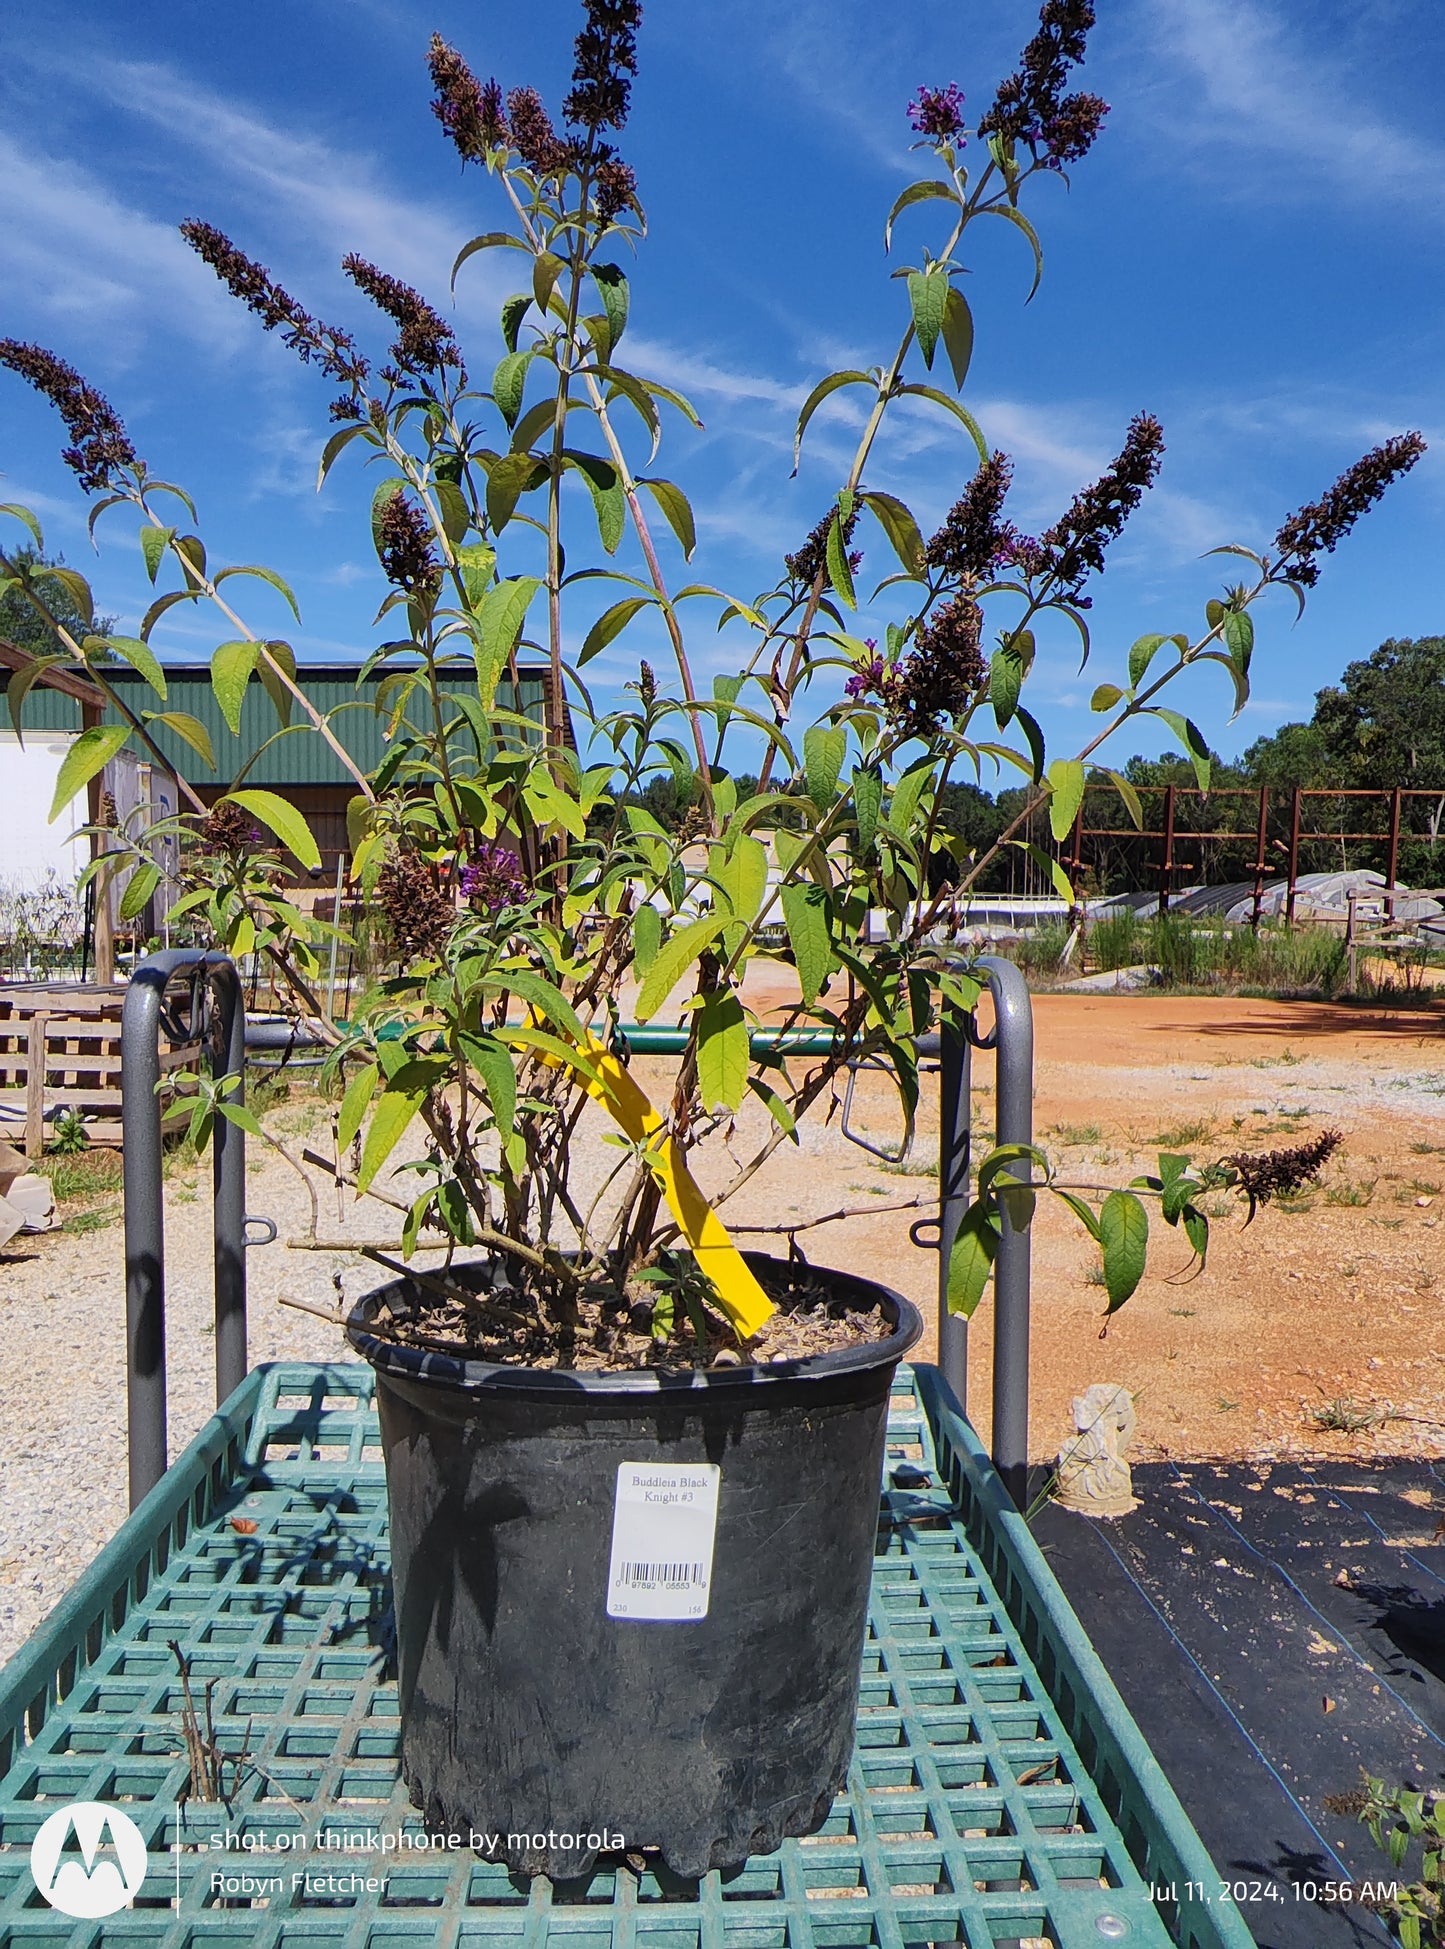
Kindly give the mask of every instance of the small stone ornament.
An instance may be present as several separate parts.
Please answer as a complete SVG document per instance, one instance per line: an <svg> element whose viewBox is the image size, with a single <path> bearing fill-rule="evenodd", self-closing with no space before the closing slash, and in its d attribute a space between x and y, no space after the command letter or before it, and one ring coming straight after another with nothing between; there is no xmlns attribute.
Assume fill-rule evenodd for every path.
<svg viewBox="0 0 1445 1949"><path fill-rule="evenodd" d="M1117 1518L1136 1508L1131 1472L1125 1453L1135 1433L1136 1419L1131 1392L1120 1383L1093 1384L1071 1402L1075 1434L1064 1446L1058 1456L1056 1499L1062 1507L1092 1517Z"/></svg>

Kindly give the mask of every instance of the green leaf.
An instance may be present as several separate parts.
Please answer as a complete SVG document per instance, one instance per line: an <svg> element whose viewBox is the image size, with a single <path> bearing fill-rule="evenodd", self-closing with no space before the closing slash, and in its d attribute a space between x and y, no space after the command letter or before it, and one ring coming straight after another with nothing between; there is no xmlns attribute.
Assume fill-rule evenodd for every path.
<svg viewBox="0 0 1445 1949"><path fill-rule="evenodd" d="M24 700L45 670L66 661L66 657L55 655L38 657L21 669L10 675L6 691L7 703L12 724L19 743L23 746L23 730L22 721Z"/></svg>
<svg viewBox="0 0 1445 1949"><path fill-rule="evenodd" d="M872 511L880 523L904 570L911 576L921 576L924 565L924 544L917 522L906 504L895 496L876 490L869 490L860 495L860 501Z"/></svg>
<svg viewBox="0 0 1445 1949"><path fill-rule="evenodd" d="M670 937L659 950L639 991L635 1005L638 1022L647 1022L667 999L683 974L727 925L728 915L709 915L689 925Z"/></svg>
<svg viewBox="0 0 1445 1949"><path fill-rule="evenodd" d="M1225 604L1217 598L1210 598L1206 603L1206 619L1211 630L1219 628L1227 613Z"/></svg>
<svg viewBox="0 0 1445 1949"><path fill-rule="evenodd" d="M289 606L296 621L300 624L301 618L299 608L294 594L289 585L278 573L263 565L237 565L220 569L213 578L216 586L233 576L247 576L262 580L282 594Z"/></svg>
<svg viewBox="0 0 1445 1949"><path fill-rule="evenodd" d="M295 681L297 668L295 653L290 644L282 639L274 639L265 643L258 667L261 681L283 729L290 724L294 698L280 672Z"/></svg>
<svg viewBox="0 0 1445 1949"><path fill-rule="evenodd" d="M788 1105L760 1075L749 1075L748 1087L764 1102L775 1122L793 1142L797 1144L796 1122Z"/></svg>
<svg viewBox="0 0 1445 1949"><path fill-rule="evenodd" d="M540 973L522 968L499 968L487 978L486 986L499 990L509 991L525 1001L536 1013L548 1018L574 1045L581 1046L586 1042L586 1033L576 1012L560 991Z"/></svg>
<svg viewBox="0 0 1445 1949"><path fill-rule="evenodd" d="M260 644L253 640L238 640L220 644L211 657L211 683L218 705L233 735L239 735L242 708L248 687L260 654Z"/></svg>
<svg viewBox="0 0 1445 1949"><path fill-rule="evenodd" d="M706 995L697 1012L698 1026L697 1063L698 1079L705 1107L710 1111L721 1107L734 1112L740 1107L746 1088L750 1061L748 1028L740 999L729 989Z"/></svg>
<svg viewBox="0 0 1445 1949"><path fill-rule="evenodd" d="M827 896L822 888L814 883L791 882L783 885L780 895L784 918L804 1000L810 1003L817 998L833 966L829 924Z"/></svg>
<svg viewBox="0 0 1445 1949"><path fill-rule="evenodd" d="M521 494L534 490L549 477L548 463L529 453L520 452L504 455L492 464L487 480L486 499L487 514L493 530L499 533L511 519Z"/></svg>
<svg viewBox="0 0 1445 1949"><path fill-rule="evenodd" d="M667 480L646 478L637 482L651 493L683 548L685 559L690 560L696 546L696 533L694 515L687 496L680 487Z"/></svg>
<svg viewBox="0 0 1445 1949"><path fill-rule="evenodd" d="M856 609L856 600L843 532L844 523L840 513L835 513L830 520L826 544L826 561L829 580L833 588L848 608Z"/></svg>
<svg viewBox="0 0 1445 1949"><path fill-rule="evenodd" d="M712 874L729 904L733 919L751 923L760 909L767 887L768 861L766 847L750 834L743 834L734 839L729 856L711 865Z"/></svg>
<svg viewBox="0 0 1445 1949"><path fill-rule="evenodd" d="M358 1069L348 1082L338 1114L337 1141L341 1151L347 1150L353 1142L359 1131L374 1094L380 1073L377 1065L367 1064Z"/></svg>
<svg viewBox="0 0 1445 1949"><path fill-rule="evenodd" d="M846 369L831 373L814 387L801 409L795 432L793 464L792 473L796 474L804 431L816 410L833 392L847 385L860 384L876 387L876 380L869 374L860 370Z"/></svg>
<svg viewBox="0 0 1445 1949"><path fill-rule="evenodd" d="M27 528L34 540L37 551L43 553L44 547L43 533L39 522L33 511L21 504L13 503L0 504L0 514L5 514L17 519Z"/></svg>
<svg viewBox="0 0 1445 1949"><path fill-rule="evenodd" d="M912 826L919 801L924 790L932 781L934 769L933 758L925 758L912 766L895 783L889 804L888 825L898 836L907 836Z"/></svg>
<svg viewBox="0 0 1445 1949"><path fill-rule="evenodd" d="M545 315L554 289L558 280L567 270L566 260L547 249L534 256L532 274L534 299L540 311Z"/></svg>
<svg viewBox="0 0 1445 1949"><path fill-rule="evenodd" d="M88 629L94 626L93 596L88 581L75 570L46 564L37 566L35 573L60 584Z"/></svg>
<svg viewBox="0 0 1445 1949"><path fill-rule="evenodd" d="M294 806L273 792L254 787L225 794L227 799L242 806L270 830L304 867L319 869L322 857L304 816Z"/></svg>
<svg viewBox="0 0 1445 1949"><path fill-rule="evenodd" d="M607 320L610 341L609 354L619 343L627 324L629 308L629 288L628 281L620 266L614 263L594 263L589 266L589 271L599 295Z"/></svg>
<svg viewBox="0 0 1445 1949"><path fill-rule="evenodd" d="M969 1206L963 1216L950 1254L947 1287L947 1304L950 1312L971 1319L981 1299L997 1253L999 1238L996 1221L986 1204L980 1201Z"/></svg>
<svg viewBox="0 0 1445 1949"><path fill-rule="evenodd" d="M831 809L837 795L838 780L847 750L847 732L842 728L814 724L805 730L803 744L805 777L809 796L821 815Z"/></svg>
<svg viewBox="0 0 1445 1949"><path fill-rule="evenodd" d="M463 247L454 261L451 274L451 287L454 294L458 271L471 256L485 249L493 247L507 247L531 254L530 246L520 237L501 231L493 231L473 237Z"/></svg>
<svg viewBox="0 0 1445 1949"><path fill-rule="evenodd" d="M471 525L471 512L465 496L458 484L443 477L435 480L433 489L441 517L443 532L454 547L461 543Z"/></svg>
<svg viewBox="0 0 1445 1949"><path fill-rule="evenodd" d="M1069 835L1083 801L1085 785L1084 763L1076 759L1058 759L1049 764L1047 776L1051 791L1049 806L1050 825L1055 841L1061 843Z"/></svg>
<svg viewBox="0 0 1445 1949"><path fill-rule="evenodd" d="M185 564L201 578L205 578L207 558L205 547L200 537L195 535L187 535L178 537L174 544L175 550ZM188 572L185 586L192 587L198 586Z"/></svg>
<svg viewBox="0 0 1445 1949"><path fill-rule="evenodd" d="M1025 675L1025 659L1011 646L1003 646L996 651L990 661L989 686L989 700L1000 730L1005 729L1016 711Z"/></svg>
<svg viewBox="0 0 1445 1949"><path fill-rule="evenodd" d="M497 681L522 631L528 607L543 583L535 576L519 576L496 583L484 595L477 613L482 652L477 658L479 692L489 709Z"/></svg>
<svg viewBox="0 0 1445 1949"><path fill-rule="evenodd" d="M1147 1212L1141 1200L1131 1191L1114 1190L1104 1200L1098 1216L1099 1234L1106 1288L1109 1299L1107 1311L1111 1314L1124 1304L1137 1288L1145 1270L1149 1224Z"/></svg>
<svg viewBox="0 0 1445 1949"><path fill-rule="evenodd" d="M483 1079L494 1118L503 1137L510 1137L514 1126L517 1093L515 1068L510 1052L495 1039L465 1033L459 1037L460 1046L468 1061Z"/></svg>
<svg viewBox="0 0 1445 1949"><path fill-rule="evenodd" d="M935 178L913 182L898 195L890 211L885 226L885 252L891 247L891 231L894 223L903 210L917 202L936 197L951 201L958 208L959 201L956 191L948 184Z"/></svg>
<svg viewBox="0 0 1445 1949"><path fill-rule="evenodd" d="M1035 229L1024 213L1012 204L986 204L978 211L979 215L996 214L1011 222L1023 232L1031 246L1034 264L1034 274L1027 301L1031 299L1037 290L1042 275L1043 263L1041 246Z"/></svg>
<svg viewBox="0 0 1445 1949"><path fill-rule="evenodd" d="M130 732L129 725L97 725L83 731L70 747L59 769L49 820L53 822L83 788L125 744Z"/></svg>
<svg viewBox="0 0 1445 1949"><path fill-rule="evenodd" d="M974 326L971 310L959 286L949 283L942 324L942 334L957 388L962 391L971 360L974 340Z"/></svg>
<svg viewBox="0 0 1445 1949"><path fill-rule="evenodd" d="M368 431L368 424L353 424L344 426L330 436L326 442L319 462L316 486L319 493L332 466L341 453L354 439Z"/></svg>
<svg viewBox="0 0 1445 1949"><path fill-rule="evenodd" d="M626 517L626 498L616 467L610 459L568 449L563 457L585 480L592 495L600 537L607 554L615 553L624 532Z"/></svg>
<svg viewBox="0 0 1445 1949"><path fill-rule="evenodd" d="M1151 633L1139 637L1132 646L1129 653L1128 666L1131 686L1136 688L1141 682L1155 654L1169 638L1164 634Z"/></svg>
<svg viewBox="0 0 1445 1949"><path fill-rule="evenodd" d="M1011 842L1028 853L1042 872L1048 875L1058 897L1072 905L1075 901L1075 894L1068 876L1061 863L1042 848L1030 842Z"/></svg>
<svg viewBox="0 0 1445 1949"><path fill-rule="evenodd" d="M869 860L874 852L876 834L881 811L882 777L876 770L855 768L851 780L857 831L858 855L861 860Z"/></svg>
<svg viewBox="0 0 1445 1949"><path fill-rule="evenodd" d="M1100 1239L1100 1228L1098 1218L1094 1211L1083 1199L1068 1191L1056 1189L1054 1195L1061 1199L1073 1211L1090 1235L1097 1243Z"/></svg>
<svg viewBox="0 0 1445 1949"><path fill-rule="evenodd" d="M1252 619L1245 610L1230 611L1224 620L1223 637L1231 659L1242 675L1248 674L1254 643L1254 629Z"/></svg>
<svg viewBox="0 0 1445 1949"><path fill-rule="evenodd" d="M1116 685L1109 683L1103 683L1097 686L1091 697L1090 706L1091 710L1098 713L1103 713L1112 709L1126 696L1126 692Z"/></svg>
<svg viewBox="0 0 1445 1949"><path fill-rule="evenodd" d="M492 581L495 568L496 552L490 543L474 542L456 548L457 564L467 602L474 611L478 609Z"/></svg>
<svg viewBox="0 0 1445 1949"><path fill-rule="evenodd" d="M497 364L492 381L493 397L509 429L515 426L521 408L528 369L536 354L534 349L510 352Z"/></svg>
<svg viewBox="0 0 1445 1949"><path fill-rule="evenodd" d="M357 1179L357 1190L365 1193L424 1102L429 1091L440 1079L447 1066L444 1059L418 1059L405 1063L389 1078L374 1111L364 1144L361 1164Z"/></svg>
<svg viewBox="0 0 1445 1949"><path fill-rule="evenodd" d="M198 600L198 592L191 589L163 593L148 608L141 625L141 638L148 641L155 625L168 610L180 603Z"/></svg>
<svg viewBox="0 0 1445 1949"><path fill-rule="evenodd" d="M1020 728L1023 732L1033 761L1033 780L1036 785L1042 783L1044 773L1045 751L1044 735L1041 728L1028 710L1019 705L1016 712Z"/></svg>
<svg viewBox="0 0 1445 1949"><path fill-rule="evenodd" d="M125 923L132 920L140 914L147 904L160 881L160 867L153 862L146 862L133 870L118 907L118 918Z"/></svg>
<svg viewBox="0 0 1445 1949"><path fill-rule="evenodd" d="M500 318L502 334L509 351L517 351L521 323L533 301L531 293L513 293L502 304Z"/></svg>
<svg viewBox="0 0 1445 1949"><path fill-rule="evenodd" d="M1144 825L1142 804L1138 793L1130 781L1123 774L1111 769L1106 769L1104 773L1124 803L1136 830L1143 831Z"/></svg>
<svg viewBox="0 0 1445 1949"><path fill-rule="evenodd" d="M940 406L962 422L972 438L981 462L987 462L990 457L989 449L981 428L972 413L958 400L951 398L936 387L914 383L909 383L896 388L897 393L925 398Z"/></svg>
<svg viewBox="0 0 1445 1949"><path fill-rule="evenodd" d="M645 978L654 962L661 943L661 916L658 909L647 900L638 907L633 917L633 965L638 978Z"/></svg>
<svg viewBox="0 0 1445 1949"><path fill-rule="evenodd" d="M938 271L929 273L909 272L907 282L915 331L926 366L931 369L937 342L943 327L949 283L946 273Z"/></svg>
<svg viewBox="0 0 1445 1949"><path fill-rule="evenodd" d="M584 666L612 642L639 611L653 604L654 598L646 596L632 596L624 598L608 608L589 630L577 659L578 667Z"/></svg>
<svg viewBox="0 0 1445 1949"><path fill-rule="evenodd" d="M1165 722L1179 740L1192 764L1201 790L1209 790L1211 767L1211 760L1207 742L1198 727L1192 721L1176 711L1156 706L1151 708L1151 712Z"/></svg>
<svg viewBox="0 0 1445 1949"><path fill-rule="evenodd" d="M141 527L139 536L143 557L150 582L154 584L169 544L177 532L175 528L148 524Z"/></svg>
<svg viewBox="0 0 1445 1949"><path fill-rule="evenodd" d="M212 770L217 769L214 750L207 726L190 713L178 711L143 712L142 716L149 723L157 723L163 725L195 751L205 765Z"/></svg>
<svg viewBox="0 0 1445 1949"><path fill-rule="evenodd" d="M140 639L111 634L103 639L110 649L137 670L154 691L164 700L167 694L167 685L162 667L148 645Z"/></svg>

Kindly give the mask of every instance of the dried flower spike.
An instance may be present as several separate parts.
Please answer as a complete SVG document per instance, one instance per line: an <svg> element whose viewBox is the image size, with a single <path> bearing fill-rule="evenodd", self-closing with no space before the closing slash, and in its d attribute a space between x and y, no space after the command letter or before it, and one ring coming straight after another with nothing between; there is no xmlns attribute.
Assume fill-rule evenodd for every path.
<svg viewBox="0 0 1445 1949"><path fill-rule="evenodd" d="M1426 451L1426 442L1417 430L1394 436L1370 451L1340 476L1320 501L1303 507L1284 521L1275 538L1285 576L1304 587L1315 586L1320 572L1315 556L1320 552L1331 552L1397 476L1409 471Z"/></svg>
<svg viewBox="0 0 1445 1949"><path fill-rule="evenodd" d="M1131 421L1122 451L1100 479L1079 493L1057 522L1039 540L1039 571L1054 576L1060 594L1075 601L1088 574L1102 570L1106 547L1120 532L1157 474L1163 452L1163 429L1153 416L1142 412Z"/></svg>
<svg viewBox="0 0 1445 1949"><path fill-rule="evenodd" d="M391 354L402 371L418 374L440 371L444 366L457 369L465 381L465 372L460 349L448 324L418 292L402 281L384 273L354 252L342 259L342 269L365 294L401 328Z"/></svg>
<svg viewBox="0 0 1445 1949"><path fill-rule="evenodd" d="M501 89L495 78L480 84L461 54L434 32L429 46L428 65L435 93L431 109L465 161L485 161L488 152L506 143L509 132L503 111Z"/></svg>
<svg viewBox="0 0 1445 1949"><path fill-rule="evenodd" d="M1013 531L999 519L1012 476L1012 463L1007 455L997 449L976 471L939 530L928 542L924 554L928 565L957 576L982 578L995 567L1013 539Z"/></svg>
<svg viewBox="0 0 1445 1949"><path fill-rule="evenodd" d="M412 595L434 595L440 583L440 568L432 551L431 532L424 517L399 488L382 504L378 522L378 551L387 580Z"/></svg>
<svg viewBox="0 0 1445 1949"><path fill-rule="evenodd" d="M0 363L14 371L51 401L61 416L72 443L62 451L62 460L77 473L81 487L88 493L116 486L119 473L137 466L137 455L122 422L102 394L65 361L39 345L7 338L0 341Z"/></svg>
<svg viewBox="0 0 1445 1949"><path fill-rule="evenodd" d="M260 318L266 331L281 329L284 342L305 362L316 361L329 376L341 383L356 387L364 384L369 368L350 335L314 319L259 264L245 256L218 228L197 220L188 220L180 225L181 234L235 296Z"/></svg>
<svg viewBox="0 0 1445 1949"><path fill-rule="evenodd" d="M636 73L636 31L641 19L641 0L586 0L586 24L576 38L573 86L564 103L564 114L569 123L592 130L602 127L621 128L625 123L629 106L630 77Z"/></svg>

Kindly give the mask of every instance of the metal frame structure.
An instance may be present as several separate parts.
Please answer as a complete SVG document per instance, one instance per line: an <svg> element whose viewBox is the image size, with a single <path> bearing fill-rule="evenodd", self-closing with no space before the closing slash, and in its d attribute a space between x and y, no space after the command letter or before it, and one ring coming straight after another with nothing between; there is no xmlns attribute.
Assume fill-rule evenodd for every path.
<svg viewBox="0 0 1445 1949"><path fill-rule="evenodd" d="M168 1468L166 1372L164 1240L159 1041L162 1030L174 1041L208 1038L217 1074L237 1077L224 1100L243 1102L245 1013L240 979L234 963L222 953L174 948L146 959L132 974L123 1006L121 1035L124 1219L127 1327L127 1390L130 1505L134 1510ZM245 1133L222 1116L214 1122L213 1210L216 1386L218 1407L238 1388L248 1372L245 1249ZM185 995L167 1000L177 976L190 976Z"/></svg>
<svg viewBox="0 0 1445 1949"><path fill-rule="evenodd" d="M191 1029L208 993L218 1005L222 1074L243 1072L245 1020L240 977L227 956L180 949L153 956L138 968L126 996L122 1033L130 1483L133 1508L167 1467L164 1320L164 1260L160 1121L156 1094L159 1031L181 1027L163 1008L167 990L178 975L189 973ZM1032 1144L1033 1024L1027 985L1019 967L998 956L977 961L994 1001L995 1027L981 1033L975 1015L945 1023L939 1038L923 1038L919 1052L940 1058L940 1218L912 1228L915 1244L939 1250L938 1332L940 1368L966 1413L968 1388L968 1326L948 1305L949 1259L968 1200L971 1145L971 1050L994 1050L997 1058L997 1142ZM1030 1227L1016 1228L1005 1210L994 1275L993 1460L1016 1502L1023 1505L1027 1473L1030 1305ZM216 1118L214 1203L217 1401L223 1402L247 1373L243 1131ZM832 1037L811 1030L759 1031L752 1036L752 1054L819 1055L832 1048ZM638 1054L678 1054L688 1039L684 1028L629 1025L623 1032L629 1050ZM1010 1174L1027 1181L1032 1171L1022 1162ZM242 1100L239 1082L227 1100ZM919 1235L936 1227L936 1241Z"/></svg>

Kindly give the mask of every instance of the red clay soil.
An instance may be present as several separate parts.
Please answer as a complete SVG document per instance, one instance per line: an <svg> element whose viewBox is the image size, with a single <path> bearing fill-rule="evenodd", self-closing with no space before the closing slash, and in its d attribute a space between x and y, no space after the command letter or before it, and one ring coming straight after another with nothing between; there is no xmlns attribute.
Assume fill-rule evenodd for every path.
<svg viewBox="0 0 1445 1949"><path fill-rule="evenodd" d="M1316 1191L1262 1210L1247 1228L1233 1199L1217 1198L1207 1269L1190 1273L1187 1242L1155 1221L1147 1278L1101 1338L1104 1292L1094 1282L1098 1251L1058 1200L1041 1199L1035 1227L1031 1445L1037 1460L1055 1453L1068 1432L1070 1399L1093 1381L1122 1382L1137 1395L1138 1455L1445 1454L1445 1023L1438 1014L1239 999L1053 994L1036 995L1036 1136L1067 1181L1122 1185L1166 1147L1198 1158L1297 1144L1331 1126L1345 1138ZM730 1222L762 1223L927 1195L937 1156L937 1077L926 1078L918 1142L904 1169L889 1170L837 1138L837 1120L800 1154L786 1145L761 1185L725 1208ZM909 1293L931 1319L921 1357L932 1357L937 1260L908 1241L918 1211L878 1212L801 1234L809 1258L875 1276ZM987 1430L990 1300L974 1321L970 1411ZM889 1083L870 1077L861 1088L862 1121L886 1138L899 1120ZM984 1136L992 1130L993 1062L987 1054L974 1056L974 1120ZM782 984L772 972L749 993L755 1005L782 999Z"/></svg>

